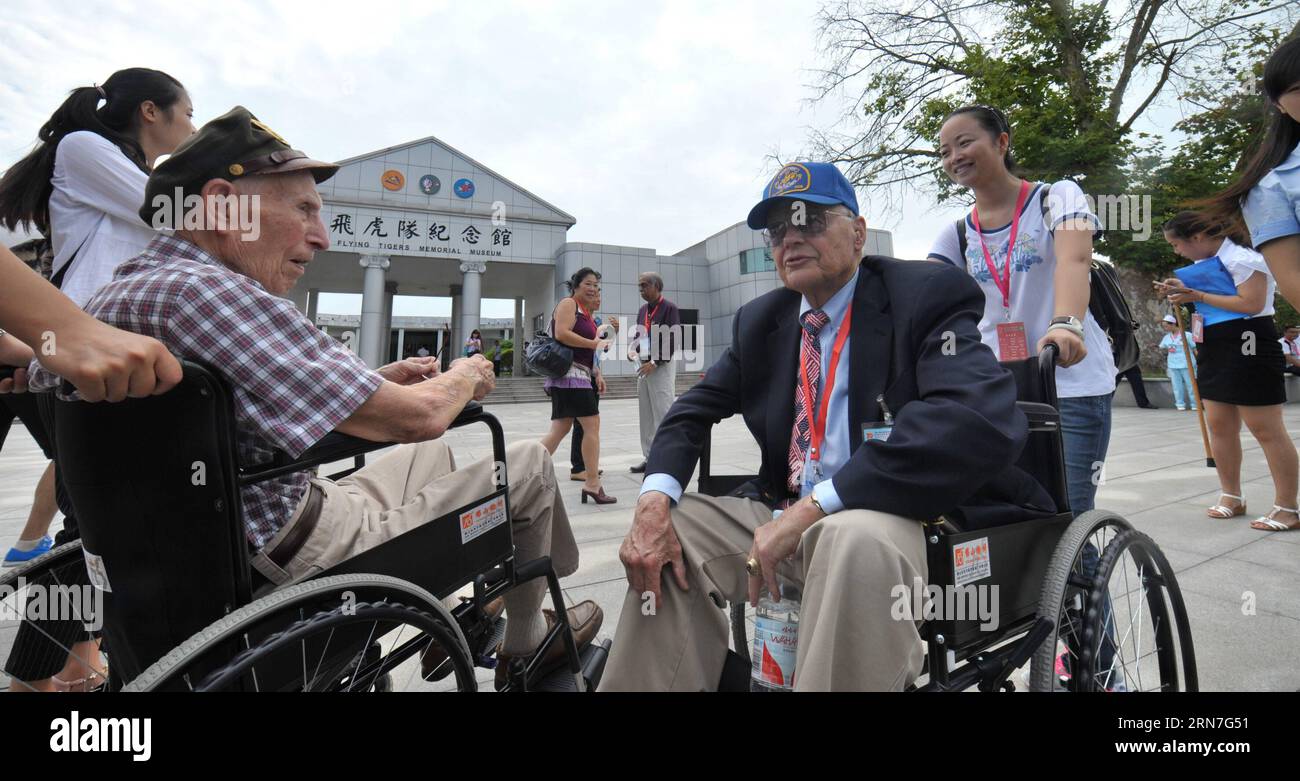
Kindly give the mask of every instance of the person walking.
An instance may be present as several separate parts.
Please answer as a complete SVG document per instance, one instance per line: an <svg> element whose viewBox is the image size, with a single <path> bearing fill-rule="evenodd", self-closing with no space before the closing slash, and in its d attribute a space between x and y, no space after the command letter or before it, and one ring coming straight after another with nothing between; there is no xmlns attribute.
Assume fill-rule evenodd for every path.
<svg viewBox="0 0 1300 781"><path fill-rule="evenodd" d="M599 464L600 422L598 407L598 394L605 391L605 382L594 360L595 351L604 351L610 344L609 340L600 339L592 312L600 303L600 273L584 266L565 283L571 294L556 305L551 322L553 339L573 349L573 363L566 375L560 379L548 378L543 385L549 390L552 404L551 427L541 442L553 456L562 439L568 434L576 418L583 430L582 454L586 476L581 494L583 504L590 498L598 504L616 503L616 498L606 494L601 486Z"/></svg>

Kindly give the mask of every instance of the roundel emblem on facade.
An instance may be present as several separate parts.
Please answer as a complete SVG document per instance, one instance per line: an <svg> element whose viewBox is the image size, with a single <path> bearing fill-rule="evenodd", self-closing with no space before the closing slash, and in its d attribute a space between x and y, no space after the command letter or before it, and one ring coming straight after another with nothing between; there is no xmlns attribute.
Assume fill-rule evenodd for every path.
<svg viewBox="0 0 1300 781"><path fill-rule="evenodd" d="M441 184L439 179L433 175L423 175L419 181L419 187L422 193L428 195L436 195L440 190Z"/></svg>
<svg viewBox="0 0 1300 781"><path fill-rule="evenodd" d="M475 186L473 182L466 178L461 178L454 183L454 192L458 197L466 199L471 198L475 192Z"/></svg>
<svg viewBox="0 0 1300 781"><path fill-rule="evenodd" d="M398 191L402 190L405 184L405 178L401 171L395 170L388 170L383 173L381 177L381 182L384 188L390 191Z"/></svg>

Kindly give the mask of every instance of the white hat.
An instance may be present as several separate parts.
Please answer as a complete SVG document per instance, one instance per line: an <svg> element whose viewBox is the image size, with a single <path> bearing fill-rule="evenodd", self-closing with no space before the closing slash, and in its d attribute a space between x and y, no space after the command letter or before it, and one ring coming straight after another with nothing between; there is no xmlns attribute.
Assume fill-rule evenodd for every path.
<svg viewBox="0 0 1300 781"><path fill-rule="evenodd" d="M1163 319L1164 322L1172 324L1177 324L1176 318L1171 314L1166 314Z"/></svg>

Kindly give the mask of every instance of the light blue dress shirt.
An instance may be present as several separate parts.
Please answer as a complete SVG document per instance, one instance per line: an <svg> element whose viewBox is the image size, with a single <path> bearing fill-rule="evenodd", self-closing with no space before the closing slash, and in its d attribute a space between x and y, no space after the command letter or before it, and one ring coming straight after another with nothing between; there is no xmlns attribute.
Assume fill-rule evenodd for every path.
<svg viewBox="0 0 1300 781"><path fill-rule="evenodd" d="M1243 216L1250 231L1251 239L1255 249L1273 239L1300 234L1300 145L1284 161L1264 176L1261 180L1248 194L1242 207Z"/></svg>
<svg viewBox="0 0 1300 781"><path fill-rule="evenodd" d="M812 492L827 514L843 510L843 503L835 490L831 479L847 461L851 452L851 435L848 419L848 403L850 376L849 359L851 338L846 338L841 352L840 363L828 403L825 436L822 446L821 470L827 478L813 486ZM830 358L835 341L854 293L859 272L855 271L854 276L821 307L830 320L818 335L822 356L820 386L824 384L830 368ZM655 490L668 495L674 504L681 499L683 488L674 477L665 473L655 473L645 477L640 494ZM807 299L803 297L799 312L800 317L813 308ZM790 403L793 407L795 388L790 388Z"/></svg>

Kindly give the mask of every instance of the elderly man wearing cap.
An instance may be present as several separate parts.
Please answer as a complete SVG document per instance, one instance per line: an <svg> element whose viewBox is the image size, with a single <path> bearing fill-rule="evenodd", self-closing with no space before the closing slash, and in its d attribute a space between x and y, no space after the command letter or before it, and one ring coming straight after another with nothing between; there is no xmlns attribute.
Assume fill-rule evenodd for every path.
<svg viewBox="0 0 1300 781"><path fill-rule="evenodd" d="M784 286L742 306L735 316L731 344L703 380L675 401L653 443L633 525L619 552L630 583L602 689L700 690L718 686L728 646L724 604L778 590L777 575L802 589L797 655L793 683L802 690L884 690L904 688L919 674L923 655L918 621L897 619L898 587L910 590L927 575L921 522L945 514L970 528L1046 515L1052 502L1027 474L1013 467L1027 436L1027 422L1015 405L1015 383L979 338L983 296L968 275L945 265L862 255L868 233L852 187L831 163L794 163L777 172L748 218L749 227L764 230ZM728 498L684 493L711 425L739 412L763 453L759 477Z"/></svg>
<svg viewBox="0 0 1300 781"><path fill-rule="evenodd" d="M301 472L241 489L253 567L278 585L318 572L494 490L494 466L486 459L454 471L451 449L437 440L470 400L484 398L494 385L492 364L481 356L458 360L440 375L434 358L411 358L372 370L319 329L284 296L302 276L315 253L329 248L316 184L333 176L338 166L317 161L296 150L241 106L203 126L151 174L140 216L147 223L171 224L176 233L157 237L140 256L126 262L86 306L87 311L111 325L158 339L180 357L204 360L221 372L234 389L238 455L244 464L265 460L275 448L296 456L333 430L376 441L411 443L393 450L338 483ZM547 452L538 442L519 442L507 448L507 468L515 545L523 561L549 554L560 577L575 572L579 556ZM516 588L503 599L509 619L502 657L525 656L538 647L548 627L540 609L545 583L539 579ZM603 616L590 601L571 608L569 618L580 643L593 638ZM250 229L235 212L248 199L255 199L258 224ZM176 221L177 198L185 200L184 215Z"/></svg>

